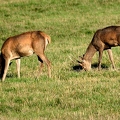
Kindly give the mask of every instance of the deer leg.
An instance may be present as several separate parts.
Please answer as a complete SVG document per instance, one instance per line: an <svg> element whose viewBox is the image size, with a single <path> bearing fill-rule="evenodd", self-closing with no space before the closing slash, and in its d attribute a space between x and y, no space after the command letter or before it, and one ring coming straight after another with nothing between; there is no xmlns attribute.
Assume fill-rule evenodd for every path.
<svg viewBox="0 0 120 120"><path fill-rule="evenodd" d="M113 57L112 50L110 49L107 50L109 57L109 58L112 64L113 69L115 69L115 66Z"/></svg>
<svg viewBox="0 0 120 120"><path fill-rule="evenodd" d="M2 78L4 73L5 63L5 61L3 57L1 55L0 58L1 56L0 67L1 69L0 74L0 78Z"/></svg>
<svg viewBox="0 0 120 120"><path fill-rule="evenodd" d="M48 75L51 79L51 63L50 62L44 54L43 55L39 54L41 55L38 55L38 59L41 63L40 70L41 73L43 67L43 63L44 61L47 65L48 69Z"/></svg>
<svg viewBox="0 0 120 120"><path fill-rule="evenodd" d="M39 75L42 73L43 66L43 62L41 58L38 56L38 59L40 62Z"/></svg>
<svg viewBox="0 0 120 120"><path fill-rule="evenodd" d="M43 62L41 62L40 66L40 70L39 71L41 75L43 67L43 65L44 67Z"/></svg>
<svg viewBox="0 0 120 120"><path fill-rule="evenodd" d="M20 59L17 59L16 62L16 66L17 70L18 78L20 78Z"/></svg>
<svg viewBox="0 0 120 120"><path fill-rule="evenodd" d="M3 73L2 79L2 83L4 81L7 73L10 61L10 59L6 59L5 62L4 75Z"/></svg>
<svg viewBox="0 0 120 120"><path fill-rule="evenodd" d="M101 70L101 64L103 52L103 50L101 50L99 51L99 55L98 66L98 70Z"/></svg>

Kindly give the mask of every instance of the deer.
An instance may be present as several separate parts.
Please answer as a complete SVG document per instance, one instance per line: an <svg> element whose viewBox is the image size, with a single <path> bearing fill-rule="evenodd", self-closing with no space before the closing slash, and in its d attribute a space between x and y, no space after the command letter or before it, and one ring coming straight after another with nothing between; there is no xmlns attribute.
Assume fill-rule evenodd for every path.
<svg viewBox="0 0 120 120"><path fill-rule="evenodd" d="M38 60L40 64L39 75L41 74L44 62L46 63L48 70L48 76L51 77L51 63L45 55L44 52L46 48L46 47L51 41L51 37L44 32L40 31L30 31L22 33L21 34L10 37L7 39L5 41L2 46L1 50L0 59L0 67L1 81L3 82L5 80L6 76L11 60L15 60L16 61L17 71L18 78L20 78L20 59L23 57L30 56L34 54L36 54L38 58Z"/></svg>
<svg viewBox="0 0 120 120"><path fill-rule="evenodd" d="M98 65L98 70L101 70L101 66L103 51L106 50L107 50L109 57L110 60L112 64L112 68L115 69L116 69L115 66L114 62L113 55L111 48L113 47L120 46L120 26L110 26L100 29L98 29L94 34L92 40L88 46L84 55L82 55L84 56L79 58L83 61L78 61L80 65L85 71L89 71L91 68L91 62L94 55L97 51L99 52Z"/></svg>

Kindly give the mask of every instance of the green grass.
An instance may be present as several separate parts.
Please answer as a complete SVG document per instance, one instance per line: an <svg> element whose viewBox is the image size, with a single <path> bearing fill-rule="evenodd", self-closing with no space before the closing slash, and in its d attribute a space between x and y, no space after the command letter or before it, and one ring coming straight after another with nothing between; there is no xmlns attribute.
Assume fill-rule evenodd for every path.
<svg viewBox="0 0 120 120"><path fill-rule="evenodd" d="M90 72L88 72L77 70L72 69L78 66L76 61L70 59L70 57L78 59L78 56L83 55L86 49L92 38L94 33L97 29L105 27L111 25L120 25L120 0L106 0L52 0L11 0L0 0L0 48L3 43L8 37L19 34L26 31L36 30L40 30L44 31L50 35L52 39L51 44L47 47L46 51L46 55L52 63L52 78L47 78L47 68L45 65L42 75L37 79L38 68L39 70L39 64L35 55L21 59L21 77L19 80L17 76L15 64L14 60L12 64L9 68L6 79L4 83L0 83L0 120L68 120L120 120L120 74L119 67L120 69L119 55L120 51L118 47L112 49L114 54L115 64L117 68L117 71L112 71L108 56L106 52L104 52L102 63L103 69L99 72L95 66ZM98 58L98 54L95 54L92 60L92 64L96 65Z"/></svg>

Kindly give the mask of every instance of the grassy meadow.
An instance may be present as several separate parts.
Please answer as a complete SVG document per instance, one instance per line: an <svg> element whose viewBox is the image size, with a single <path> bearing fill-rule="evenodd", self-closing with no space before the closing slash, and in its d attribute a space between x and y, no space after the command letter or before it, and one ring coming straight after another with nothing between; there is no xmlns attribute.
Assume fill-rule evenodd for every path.
<svg viewBox="0 0 120 120"><path fill-rule="evenodd" d="M16 65L14 60L9 68L6 79L4 83L0 83L0 120L120 120L120 52L119 47L112 48L114 56L115 63L117 70L113 71L106 51L104 52L102 62L102 70L98 71L96 66L98 61L98 53L95 54L92 60L93 67L91 71L87 72L80 70L78 64L74 58L79 59L79 56L82 56L86 50L86 49L92 38L94 33L97 29L112 25L120 25L120 0L4 0L0 0L0 48L5 40L9 37L22 33L27 31L38 30L44 31L51 36L52 39L51 44L48 45L45 53L48 58L52 64L52 78L47 78L47 68L45 64L41 77L37 78L39 63L37 59L36 55L28 57L21 58L21 78L17 79Z"/></svg>

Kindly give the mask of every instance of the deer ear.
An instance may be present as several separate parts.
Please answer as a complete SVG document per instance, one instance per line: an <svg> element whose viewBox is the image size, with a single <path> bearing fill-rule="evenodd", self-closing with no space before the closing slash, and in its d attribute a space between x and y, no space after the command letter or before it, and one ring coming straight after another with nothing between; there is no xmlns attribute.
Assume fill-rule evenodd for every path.
<svg viewBox="0 0 120 120"><path fill-rule="evenodd" d="M78 60L77 61L79 63L83 63Z"/></svg>
<svg viewBox="0 0 120 120"><path fill-rule="evenodd" d="M83 60L83 57L81 56L78 57L82 60Z"/></svg>
<svg viewBox="0 0 120 120"><path fill-rule="evenodd" d="M77 62L81 65L79 66L83 66L82 62L81 62L77 60Z"/></svg>
<svg viewBox="0 0 120 120"><path fill-rule="evenodd" d="M80 62L80 66L83 67L83 64L81 63Z"/></svg>

